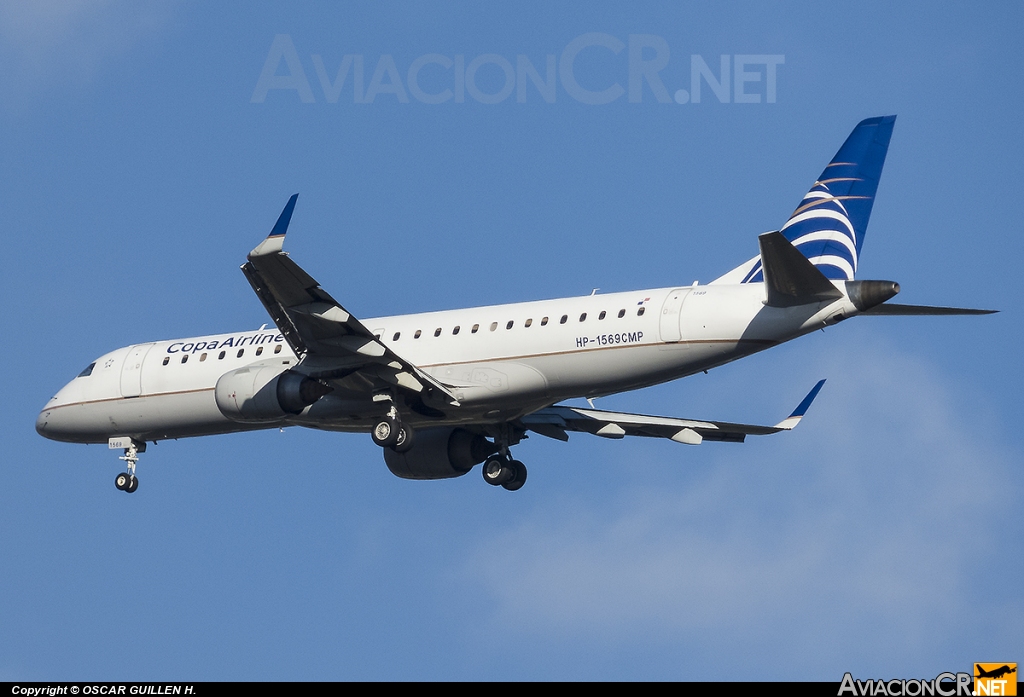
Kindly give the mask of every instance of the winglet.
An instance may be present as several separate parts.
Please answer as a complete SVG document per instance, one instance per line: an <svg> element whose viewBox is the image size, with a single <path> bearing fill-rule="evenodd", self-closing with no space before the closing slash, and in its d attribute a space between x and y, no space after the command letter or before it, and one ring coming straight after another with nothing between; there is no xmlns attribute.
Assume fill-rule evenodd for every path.
<svg viewBox="0 0 1024 697"><path fill-rule="evenodd" d="M291 196L279 217L269 236L262 242L248 255L250 259L256 257L279 253L283 248L284 238L288 228L298 195L297 193Z"/></svg>
<svg viewBox="0 0 1024 697"><path fill-rule="evenodd" d="M805 397L789 417L776 425L776 429L791 430L796 427L809 408L811 404L826 381L823 379L817 383Z"/></svg>

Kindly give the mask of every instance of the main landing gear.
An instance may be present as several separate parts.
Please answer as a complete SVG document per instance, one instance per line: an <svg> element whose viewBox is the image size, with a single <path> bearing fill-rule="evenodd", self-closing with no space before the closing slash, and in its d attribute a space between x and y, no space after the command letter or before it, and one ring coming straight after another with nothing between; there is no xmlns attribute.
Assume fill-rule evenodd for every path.
<svg viewBox="0 0 1024 697"><path fill-rule="evenodd" d="M513 459L510 450L510 446L517 444L526 436L523 432L506 423L499 427L493 432L495 443L498 447L498 452L489 456L484 462L482 468L482 474L485 481L492 486L500 486L509 491L517 491L525 484L527 477L527 467L520 461Z"/></svg>
<svg viewBox="0 0 1024 697"><path fill-rule="evenodd" d="M489 484L502 487L510 491L517 491L525 484L527 477L527 468L522 462L512 459L510 455L495 454L491 456L483 463L482 472L484 480Z"/></svg>
<svg viewBox="0 0 1024 697"><path fill-rule="evenodd" d="M386 401L390 403L387 414L376 422L371 432L372 439L378 446L390 448L399 453L404 453L411 449L413 444L413 431L411 427L402 423L399 413L390 398L377 401Z"/></svg>
<svg viewBox="0 0 1024 697"><path fill-rule="evenodd" d="M140 453L145 452L146 446L145 442L138 443L130 438L110 438L107 445L111 449L124 449L124 455L118 458L127 463L127 471L120 474L115 478L115 488L132 494L137 490L139 482L135 474L136 465L138 461Z"/></svg>

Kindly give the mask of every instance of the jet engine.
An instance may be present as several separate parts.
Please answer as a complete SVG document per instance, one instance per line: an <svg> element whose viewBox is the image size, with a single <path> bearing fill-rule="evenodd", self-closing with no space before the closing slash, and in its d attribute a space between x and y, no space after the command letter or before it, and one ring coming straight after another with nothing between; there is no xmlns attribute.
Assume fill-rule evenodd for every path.
<svg viewBox="0 0 1024 697"><path fill-rule="evenodd" d="M260 366L256 365L237 369L222 376L215 386L215 397L218 408L226 417L234 421L252 423L277 421L291 415L296 415L328 393L332 388L303 374L290 370L281 371L280 366Z"/></svg>
<svg viewBox="0 0 1024 697"><path fill-rule="evenodd" d="M454 478L467 473L473 466L482 462L490 455L497 451L498 447L480 435L461 428L431 428L416 431L414 444L410 450L401 454L388 447L383 450L385 462L392 473L401 478L420 480Z"/></svg>

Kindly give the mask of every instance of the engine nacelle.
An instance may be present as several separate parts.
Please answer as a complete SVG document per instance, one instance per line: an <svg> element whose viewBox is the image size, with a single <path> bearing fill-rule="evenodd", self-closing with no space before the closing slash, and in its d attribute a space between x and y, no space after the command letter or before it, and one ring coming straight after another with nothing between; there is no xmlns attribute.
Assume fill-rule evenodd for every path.
<svg viewBox="0 0 1024 697"><path fill-rule="evenodd" d="M304 409L329 392L331 388L303 374L286 369L282 371L281 366L263 366L255 365L234 370L222 376L216 384L215 395L217 406L226 417L234 421L251 423L256 422L274 422L289 416L300 414Z"/></svg>
<svg viewBox="0 0 1024 697"><path fill-rule="evenodd" d="M498 450L497 446L480 435L461 428L431 428L416 431L414 445L408 452L398 453L388 447L383 450L385 462L392 473L401 478L419 480L453 478L464 474Z"/></svg>

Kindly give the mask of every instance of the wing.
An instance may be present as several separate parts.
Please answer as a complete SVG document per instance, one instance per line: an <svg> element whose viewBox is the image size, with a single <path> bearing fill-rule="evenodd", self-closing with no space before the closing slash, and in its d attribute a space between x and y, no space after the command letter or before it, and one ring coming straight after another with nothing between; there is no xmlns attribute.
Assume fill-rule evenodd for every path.
<svg viewBox="0 0 1024 697"><path fill-rule="evenodd" d="M685 444L697 445L705 441L744 442L746 435L767 435L795 428L826 381L822 380L815 385L789 417L774 426L766 426L652 416L562 406L558 405L539 410L519 420L524 427L545 436L568 441L567 431L584 432L609 438L622 438L626 435L665 438Z"/></svg>
<svg viewBox="0 0 1024 697"><path fill-rule="evenodd" d="M249 254L247 262L241 269L273 320L298 356L303 370L313 377L325 380L340 379L355 375L362 378L367 391L397 389L412 393L433 406L458 406L458 402L448 389L388 348L370 331L333 298L283 251L283 243L298 194L294 194L289 200L269 236Z"/></svg>

